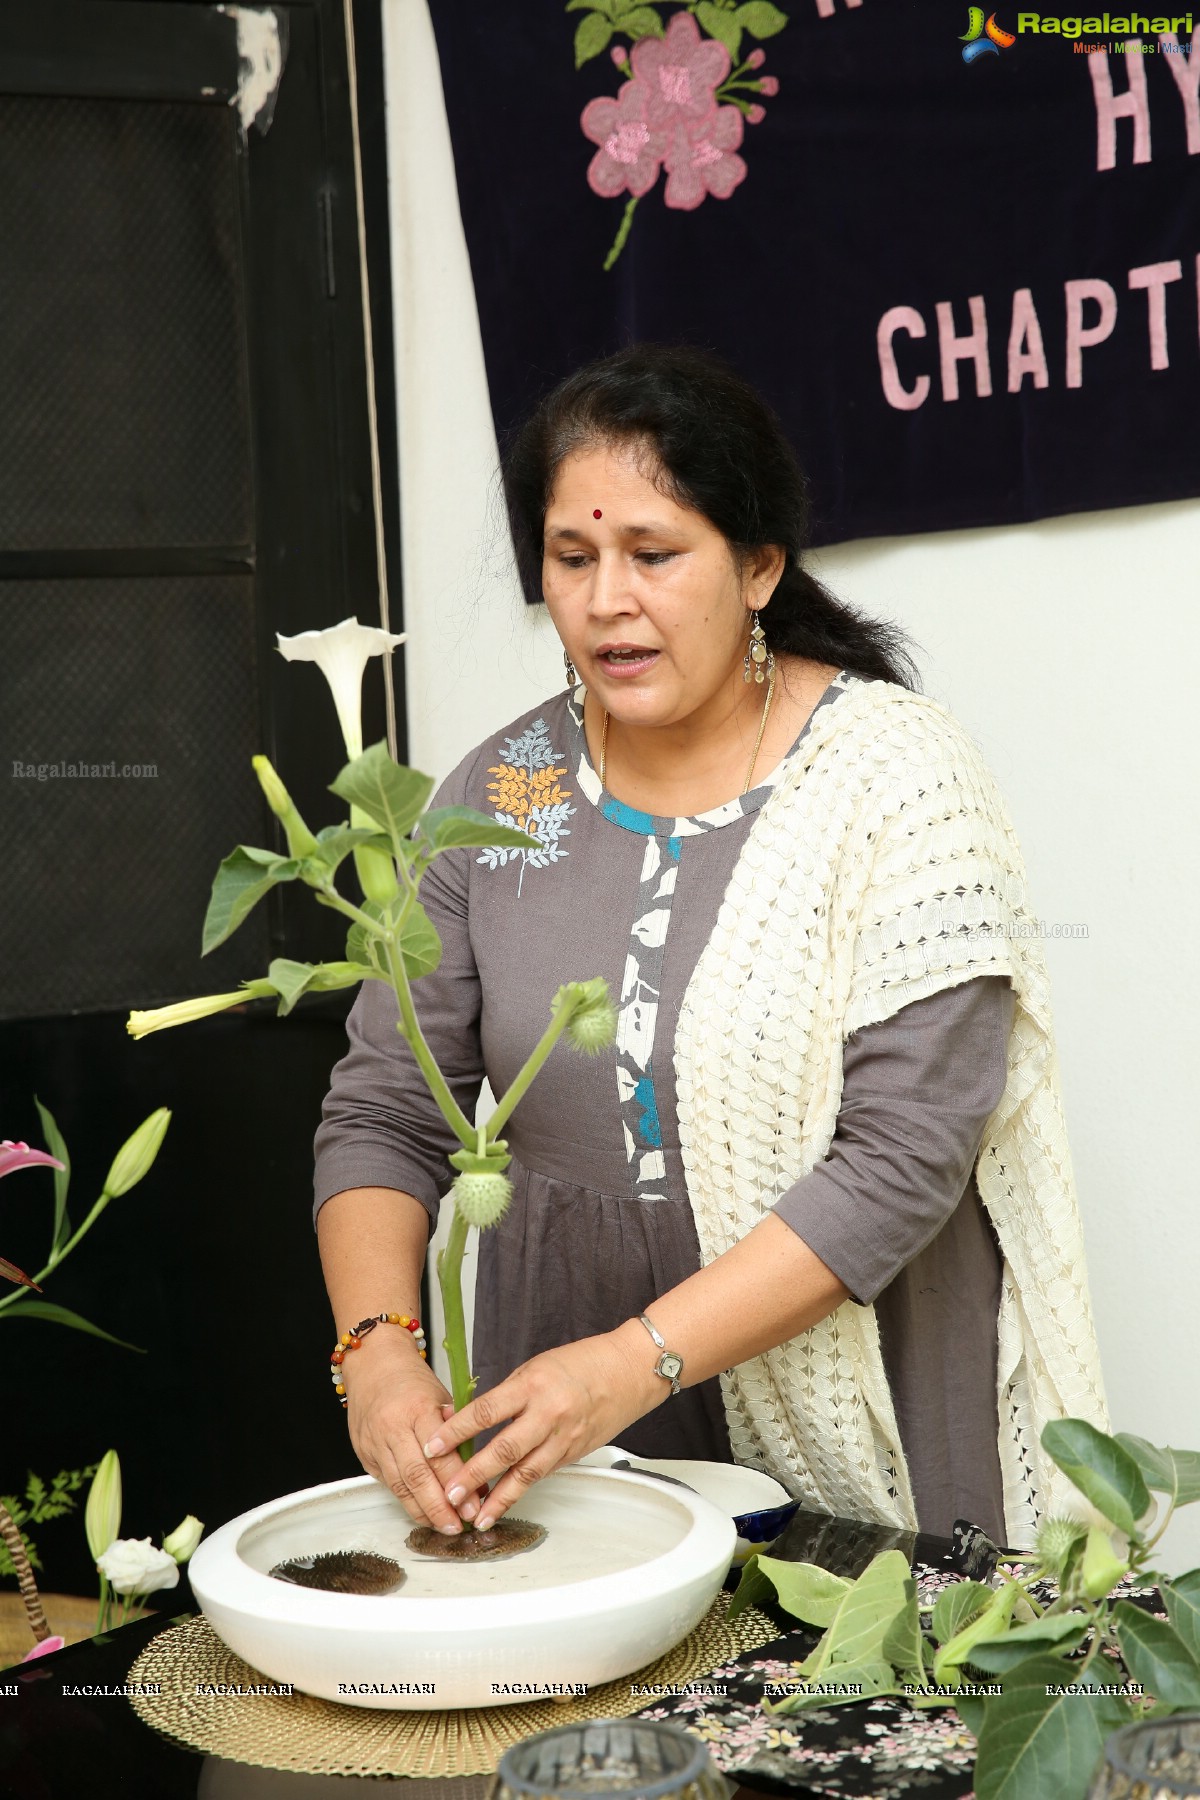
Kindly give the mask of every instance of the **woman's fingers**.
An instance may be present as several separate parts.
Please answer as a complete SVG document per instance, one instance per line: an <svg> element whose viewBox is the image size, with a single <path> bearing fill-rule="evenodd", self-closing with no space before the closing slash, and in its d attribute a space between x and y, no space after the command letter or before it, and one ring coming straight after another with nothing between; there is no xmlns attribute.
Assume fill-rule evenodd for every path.
<svg viewBox="0 0 1200 1800"><path fill-rule="evenodd" d="M538 1480L577 1454L583 1423L572 1416L571 1396L560 1391L539 1393L537 1380L526 1380L519 1370L513 1376L473 1402L440 1428L425 1448L438 1454L437 1446L456 1444L481 1432L501 1426L494 1438L451 1474L446 1496L465 1519L472 1519L484 1530ZM477 1514L472 1508L472 1494L482 1497L482 1504Z"/></svg>
<svg viewBox="0 0 1200 1800"><path fill-rule="evenodd" d="M434 1429L423 1448L441 1474L437 1460L479 1432L496 1431L491 1441L452 1472L446 1484L447 1500L482 1530L523 1497L530 1487L555 1469L607 1441L646 1410L641 1374L611 1333L540 1353ZM466 1510L473 1492L494 1483L475 1516Z"/></svg>
<svg viewBox="0 0 1200 1800"><path fill-rule="evenodd" d="M460 1516L446 1498L445 1490L462 1461L452 1453L431 1464L421 1446L440 1425L447 1402L444 1388L423 1374L424 1386L415 1390L409 1385L395 1390L388 1383L351 1393L350 1420L352 1442L366 1471L390 1488L414 1520L453 1535L462 1529Z"/></svg>
<svg viewBox="0 0 1200 1800"><path fill-rule="evenodd" d="M514 1505L519 1505L533 1484L551 1472L559 1464L536 1457L517 1464L490 1490L475 1521L476 1530L486 1531Z"/></svg>
<svg viewBox="0 0 1200 1800"><path fill-rule="evenodd" d="M427 1523L449 1535L461 1530L461 1519L447 1499L443 1481L422 1453L418 1434L409 1429L389 1441L379 1458L385 1482L417 1523Z"/></svg>

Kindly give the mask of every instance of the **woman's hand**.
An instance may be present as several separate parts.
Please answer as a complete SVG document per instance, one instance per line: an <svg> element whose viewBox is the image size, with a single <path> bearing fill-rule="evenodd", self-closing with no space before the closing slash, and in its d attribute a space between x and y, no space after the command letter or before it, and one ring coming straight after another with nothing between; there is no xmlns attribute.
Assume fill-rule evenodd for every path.
<svg viewBox="0 0 1200 1800"><path fill-rule="evenodd" d="M454 1413L453 1401L440 1380L417 1354L411 1342L393 1342L390 1333L373 1332L343 1364L351 1442L365 1470L395 1494L416 1524L430 1525L450 1535L463 1529L459 1515L446 1499L445 1487L461 1483L462 1461L453 1449L431 1462L422 1448L433 1434L446 1429L443 1422Z"/></svg>
<svg viewBox="0 0 1200 1800"><path fill-rule="evenodd" d="M668 1391L638 1343L631 1343L625 1325L617 1331L590 1337L537 1355L430 1433L423 1443L432 1468L445 1488L445 1500L485 1531L539 1479L605 1443L654 1406ZM475 1434L500 1425L506 1427L468 1462L450 1468L446 1454ZM497 1484L479 1506L478 1491L499 1476Z"/></svg>

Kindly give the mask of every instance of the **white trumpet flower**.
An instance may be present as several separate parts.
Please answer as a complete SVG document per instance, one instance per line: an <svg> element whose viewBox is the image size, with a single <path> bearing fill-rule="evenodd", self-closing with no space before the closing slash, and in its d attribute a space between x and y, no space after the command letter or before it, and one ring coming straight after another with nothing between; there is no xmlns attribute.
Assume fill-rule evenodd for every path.
<svg viewBox="0 0 1200 1800"><path fill-rule="evenodd" d="M287 661L314 661L323 672L332 692L348 758L353 760L362 754L361 692L363 672L371 656L388 654L406 640L407 633L395 634L382 629L361 625L354 617L328 628L308 631L289 637L277 634L278 648Z"/></svg>

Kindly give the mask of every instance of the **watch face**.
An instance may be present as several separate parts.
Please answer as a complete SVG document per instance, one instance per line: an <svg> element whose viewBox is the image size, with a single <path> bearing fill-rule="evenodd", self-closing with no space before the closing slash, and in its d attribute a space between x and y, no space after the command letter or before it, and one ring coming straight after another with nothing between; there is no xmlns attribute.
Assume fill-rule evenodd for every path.
<svg viewBox="0 0 1200 1800"><path fill-rule="evenodd" d="M678 1353L666 1352L660 1359L657 1366L657 1372L668 1379L675 1380L683 1370L683 1359Z"/></svg>

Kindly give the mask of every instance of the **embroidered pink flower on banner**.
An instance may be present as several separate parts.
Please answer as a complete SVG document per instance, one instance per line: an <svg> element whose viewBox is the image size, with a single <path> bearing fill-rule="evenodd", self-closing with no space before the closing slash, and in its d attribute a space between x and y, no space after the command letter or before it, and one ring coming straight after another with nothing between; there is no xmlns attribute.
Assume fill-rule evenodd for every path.
<svg viewBox="0 0 1200 1800"><path fill-rule="evenodd" d="M630 54L635 81L647 90L646 119L651 127L670 129L684 122L689 130L702 129L716 109L715 91L730 73L730 55L725 45L712 38L703 38L691 13L675 13L662 39L647 37L635 43Z"/></svg>
<svg viewBox="0 0 1200 1800"><path fill-rule="evenodd" d="M666 134L647 122L648 91L642 83L632 80L624 83L616 98L602 97L589 102L581 116L581 126L586 138L600 146L588 167L587 180L594 192L610 198L626 190L637 198L647 193L657 181L667 142Z"/></svg>
<svg viewBox="0 0 1200 1800"><path fill-rule="evenodd" d="M675 131L665 158L668 177L664 198L667 207L680 210L695 210L710 193L714 198L727 199L746 176L747 168L743 158L736 153L743 140L743 121L740 112L732 105L717 108L703 135L694 138L680 125Z"/></svg>

